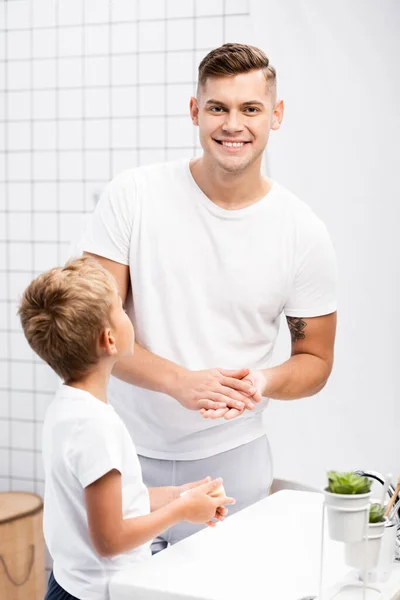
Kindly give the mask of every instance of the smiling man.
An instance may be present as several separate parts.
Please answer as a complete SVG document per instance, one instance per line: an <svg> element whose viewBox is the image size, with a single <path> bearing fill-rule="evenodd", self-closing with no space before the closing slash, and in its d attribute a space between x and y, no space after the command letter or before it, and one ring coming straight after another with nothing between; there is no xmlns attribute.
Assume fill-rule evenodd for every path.
<svg viewBox="0 0 400 600"><path fill-rule="evenodd" d="M271 130L279 130L283 116L283 101L277 99L275 72L262 50L241 44L226 44L210 52L200 64L197 95L189 100L192 123L198 127L203 154L196 159L130 169L115 178L107 187L97 207L84 242L85 251L94 255L115 276L124 305L135 327L136 339L134 357L117 364L109 392L111 401L127 425L139 453L146 486L179 485L185 481L222 476L227 493L235 497L237 511L267 495L272 479L271 455L261 416L271 398L287 401L312 395L323 389L331 372L336 323L335 270L334 250L324 225L305 203L261 172L262 158ZM286 316L292 342L291 357L281 365L269 367L282 312ZM154 542L154 552L194 532L197 527L187 524L172 528Z"/></svg>

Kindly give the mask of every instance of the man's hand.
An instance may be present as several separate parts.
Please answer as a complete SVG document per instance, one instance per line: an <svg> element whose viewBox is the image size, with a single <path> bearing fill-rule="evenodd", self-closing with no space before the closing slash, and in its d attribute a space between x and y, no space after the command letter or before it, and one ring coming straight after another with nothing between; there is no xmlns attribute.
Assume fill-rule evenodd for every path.
<svg viewBox="0 0 400 600"><path fill-rule="evenodd" d="M250 371L242 380L243 382L247 382L256 390L251 399L259 403L266 390L267 380L262 370L254 370L256 371ZM215 419L220 418L224 418L227 420L231 420L237 417L243 413L246 407L241 408L229 407L228 406L224 408L203 409L199 410L203 417Z"/></svg>
<svg viewBox="0 0 400 600"><path fill-rule="evenodd" d="M182 406L191 410L214 410L231 408L241 411L246 407L251 410L255 408L255 403L261 399L251 380L247 378L251 372L246 368L235 370L215 369L196 371L184 370L176 380L173 389L169 390L170 395L176 399Z"/></svg>

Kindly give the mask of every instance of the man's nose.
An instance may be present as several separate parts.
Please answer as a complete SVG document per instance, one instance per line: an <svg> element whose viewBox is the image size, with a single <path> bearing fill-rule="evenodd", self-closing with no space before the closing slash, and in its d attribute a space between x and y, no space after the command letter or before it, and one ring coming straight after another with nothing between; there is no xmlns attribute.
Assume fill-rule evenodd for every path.
<svg viewBox="0 0 400 600"><path fill-rule="evenodd" d="M244 130L243 129L243 121L240 112L234 111L230 111L226 113L226 117L222 127L223 130L230 133Z"/></svg>

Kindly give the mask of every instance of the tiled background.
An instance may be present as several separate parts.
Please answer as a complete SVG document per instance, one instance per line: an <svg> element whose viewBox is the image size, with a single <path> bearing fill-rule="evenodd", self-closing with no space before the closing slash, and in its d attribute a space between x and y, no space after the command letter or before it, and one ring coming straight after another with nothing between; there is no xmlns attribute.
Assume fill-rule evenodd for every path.
<svg viewBox="0 0 400 600"><path fill-rule="evenodd" d="M0 5L0 490L27 490L43 494L43 472L40 453L42 420L57 382L50 369L33 355L24 339L16 313L18 296L36 274L65 261L71 251L71 243L78 239L85 216L93 210L99 193L114 174L128 167L198 154L197 136L188 114L189 97L193 94L198 63L209 50L227 41L251 42L249 7L245 0L9 0Z"/></svg>

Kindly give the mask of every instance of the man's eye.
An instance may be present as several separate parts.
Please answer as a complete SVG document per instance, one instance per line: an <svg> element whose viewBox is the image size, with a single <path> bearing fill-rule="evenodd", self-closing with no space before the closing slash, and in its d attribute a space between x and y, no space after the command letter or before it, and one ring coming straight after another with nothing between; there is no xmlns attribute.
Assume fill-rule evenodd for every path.
<svg viewBox="0 0 400 600"><path fill-rule="evenodd" d="M245 111L251 114L255 114L260 111L259 110L257 107L248 107L244 110L247 110Z"/></svg>
<svg viewBox="0 0 400 600"><path fill-rule="evenodd" d="M224 111L223 107L217 106L213 106L215 107L210 107L210 111L213 112L219 113Z"/></svg>

